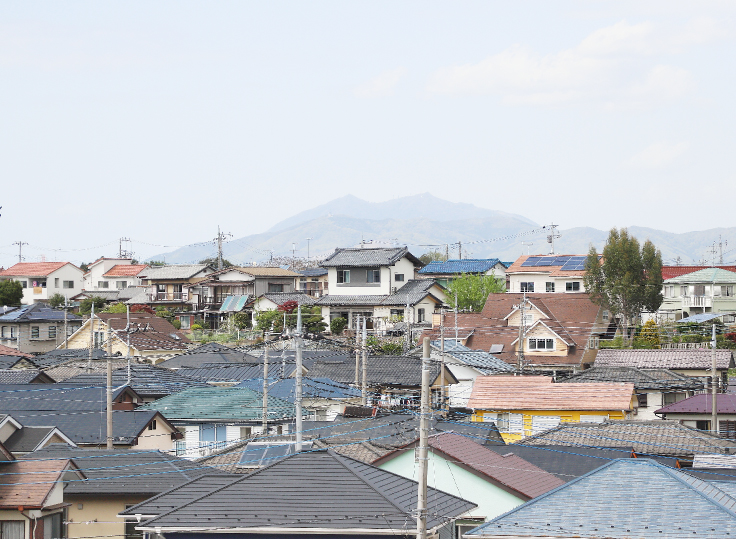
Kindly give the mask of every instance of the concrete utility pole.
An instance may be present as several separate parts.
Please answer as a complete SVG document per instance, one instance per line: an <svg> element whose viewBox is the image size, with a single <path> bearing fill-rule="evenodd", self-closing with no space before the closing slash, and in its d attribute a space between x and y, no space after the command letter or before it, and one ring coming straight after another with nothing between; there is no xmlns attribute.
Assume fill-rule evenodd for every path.
<svg viewBox="0 0 736 539"><path fill-rule="evenodd" d="M441 387L440 408L444 409L446 400L446 392L445 369L445 351L444 328L444 308L442 308L440 314L441 318L440 323L440 340L441 362Z"/></svg>
<svg viewBox="0 0 736 539"><path fill-rule="evenodd" d="M461 241L458 241L458 247L459 255L459 259L462 260L462 245Z"/></svg>
<svg viewBox="0 0 736 539"><path fill-rule="evenodd" d="M68 338L68 320L67 316L68 302L68 295L65 295L64 312L64 337L63 348L67 350L68 346L67 340Z"/></svg>
<svg viewBox="0 0 736 539"><path fill-rule="evenodd" d="M296 452L301 452L302 448L302 362L302 346L301 337L302 327L301 306L298 307L296 333L295 334L296 356L296 387L295 391L296 411Z"/></svg>
<svg viewBox="0 0 736 539"><path fill-rule="evenodd" d="M94 303L93 301L91 306L90 323L90 342L88 360L87 368L87 372L90 373L92 366L92 361L94 342Z"/></svg>
<svg viewBox="0 0 736 539"><path fill-rule="evenodd" d="M520 307L520 316L519 335L518 339L519 343L518 350L518 369L520 373L523 370L524 358L524 350L525 324L525 301L526 303L525 292Z"/></svg>
<svg viewBox="0 0 736 539"><path fill-rule="evenodd" d="M551 224L547 226L551 229L551 233L547 236L547 240L550 245L550 255L555 254L555 244L554 246L555 239L561 238L560 234L555 231L559 225Z"/></svg>
<svg viewBox="0 0 736 539"><path fill-rule="evenodd" d="M216 241L218 249L218 271L223 269L223 259L222 244L223 240L228 237L232 237L232 234L228 233L221 233L219 225L218 226L218 232L217 236L214 241Z"/></svg>
<svg viewBox="0 0 736 539"><path fill-rule="evenodd" d="M262 417L262 433L265 437L268 432L267 422L268 424L268 370L269 366L268 361L269 361L268 352L268 343L264 338L264 353L263 358L264 362L263 375L263 402L262 406L263 410Z"/></svg>
<svg viewBox="0 0 736 539"><path fill-rule="evenodd" d="M22 254L22 246L24 245L28 245L28 243L21 241L20 241L13 242L13 245L18 245L19 247L18 262L21 263L23 259Z"/></svg>
<svg viewBox="0 0 736 539"><path fill-rule="evenodd" d="M363 317L362 340L362 374L361 397L362 406L367 406L367 317Z"/></svg>
<svg viewBox="0 0 736 539"><path fill-rule="evenodd" d="M355 334L355 368L354 385L357 387L359 383L360 361L361 359L361 350L360 341L361 337L360 330L360 315L357 315Z"/></svg>
<svg viewBox="0 0 736 539"><path fill-rule="evenodd" d="M716 326L714 322L712 329L711 355L712 363L712 371L711 375L712 381L711 387L712 395L712 408L711 429L712 433L717 435L719 430L718 428L717 397L717 388L718 384L716 350L717 343L716 332Z"/></svg>
<svg viewBox="0 0 736 539"><path fill-rule="evenodd" d="M427 489L428 467L428 438L429 412L430 354L430 342L429 338L425 337L423 343L420 422L420 430L419 443L417 449L417 458L419 466L418 475L417 529L417 539L427 539Z"/></svg>
<svg viewBox="0 0 736 539"><path fill-rule="evenodd" d="M106 412L107 435L106 439L107 441L106 445L107 449L113 449L113 417L112 410L113 402L112 379L112 335L113 337L112 325L109 326L107 345L106 371L106 384L107 388L106 395L106 403L107 407Z"/></svg>
<svg viewBox="0 0 736 539"><path fill-rule="evenodd" d="M126 305L126 328L125 328L127 339L127 350L126 354L127 364L127 384L130 385L131 381L131 353L130 336L131 332L130 325L130 305Z"/></svg>

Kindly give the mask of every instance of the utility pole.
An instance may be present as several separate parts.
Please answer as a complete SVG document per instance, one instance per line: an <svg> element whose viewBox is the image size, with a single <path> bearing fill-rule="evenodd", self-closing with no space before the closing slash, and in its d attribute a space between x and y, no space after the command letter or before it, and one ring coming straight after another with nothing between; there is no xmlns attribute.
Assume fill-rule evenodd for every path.
<svg viewBox="0 0 736 539"><path fill-rule="evenodd" d="M264 338L264 353L263 358L264 362L263 375L263 401L262 408L263 406L262 423L262 434L267 437L268 429L268 374L269 362L268 351L268 342Z"/></svg>
<svg viewBox="0 0 736 539"><path fill-rule="evenodd" d="M362 405L367 407L367 317L363 317L362 340L362 375L361 398Z"/></svg>
<svg viewBox="0 0 736 539"><path fill-rule="evenodd" d="M302 361L302 351L301 334L302 328L301 305L298 306L297 323L295 336L296 354L296 387L295 391L296 413L296 445L295 449L297 453L302 451Z"/></svg>
<svg viewBox="0 0 736 539"><path fill-rule="evenodd" d="M411 346L411 326L410 313L413 319L413 312L410 311L410 306L408 301L406 307L405 315L406 323L406 338L405 353L409 353L408 352Z"/></svg>
<svg viewBox="0 0 736 539"><path fill-rule="evenodd" d="M716 333L716 324L714 323L712 327L711 357L712 363L711 383L712 399L711 407L712 405L711 432L717 436L719 431L717 419L718 415L717 410L717 387L718 383L716 351L717 342Z"/></svg>
<svg viewBox="0 0 736 539"><path fill-rule="evenodd" d="M127 243L131 242L130 238L121 237L119 240L119 258L123 259L124 258L132 258L133 252L132 254L132 250L124 250L122 247L123 242Z"/></svg>
<svg viewBox="0 0 736 539"><path fill-rule="evenodd" d="M524 347L525 327L525 303L526 301L524 292L522 302L520 306L520 314L521 318L519 328L519 334L518 341L519 339L518 354L518 369L520 373L522 372L524 363L524 352L523 345Z"/></svg>
<svg viewBox="0 0 736 539"><path fill-rule="evenodd" d="M213 240L217 242L218 250L218 271L223 269L223 259L222 244L223 240L228 237L232 237L232 234L228 233L221 233L219 225L218 226L218 232L217 237Z"/></svg>
<svg viewBox="0 0 736 539"><path fill-rule="evenodd" d="M126 328L125 328L127 339L127 350L126 354L127 364L127 385L130 385L131 381L131 353L130 336L131 332L130 325L130 305L126 304Z"/></svg>
<svg viewBox="0 0 736 539"><path fill-rule="evenodd" d="M87 373L90 373L92 368L92 361L94 342L94 303L93 301L91 306L90 323L90 341L88 361L87 368Z"/></svg>
<svg viewBox="0 0 736 539"><path fill-rule="evenodd" d="M106 371L106 424L107 428L106 445L107 449L109 450L113 449L113 419L112 408L113 404L112 377L112 342L113 334L111 322L109 319L107 346Z"/></svg>
<svg viewBox="0 0 736 539"><path fill-rule="evenodd" d="M529 257L530 251L530 246L533 245L533 242L529 242L523 241L521 243L522 246L527 246L527 254Z"/></svg>
<svg viewBox="0 0 736 539"><path fill-rule="evenodd" d="M307 244L307 261L309 261L310 257L310 242L312 238L310 237L311 238L306 238Z"/></svg>
<svg viewBox="0 0 736 539"><path fill-rule="evenodd" d="M20 241L13 242L13 245L18 245L19 247L18 262L21 263L23 259L22 254L22 249L23 245L28 245L28 243L21 241Z"/></svg>
<svg viewBox="0 0 736 539"><path fill-rule="evenodd" d="M419 466L418 475L417 529L417 539L427 539L427 490L428 468L428 432L429 414L430 348L430 342L428 337L424 337L423 345L420 422L420 428L419 443L417 449L418 454L417 457Z"/></svg>
<svg viewBox="0 0 736 539"><path fill-rule="evenodd" d="M547 240L550 245L550 253L551 255L555 254L555 244L554 246L555 239L561 238L561 234L557 233L556 230L559 225L551 224L547 226L551 229L551 233L547 236Z"/></svg>
<svg viewBox="0 0 736 539"><path fill-rule="evenodd" d="M457 291L455 291L455 304L454 308L455 330L455 338L456 344L458 341L458 298Z"/></svg>
<svg viewBox="0 0 736 539"><path fill-rule="evenodd" d="M459 255L459 259L462 260L462 245L461 241L458 241L458 247Z"/></svg>
<svg viewBox="0 0 736 539"><path fill-rule="evenodd" d="M67 316L68 302L68 295L65 295L64 312L64 337L63 348L67 350L68 346L67 340L68 338L68 320Z"/></svg>
<svg viewBox="0 0 736 539"><path fill-rule="evenodd" d="M356 356L355 361L355 368L354 385L357 387L359 383L360 361L361 356L360 343L360 337L361 339L360 330L360 315L357 315L355 334L355 352Z"/></svg>
<svg viewBox="0 0 736 539"><path fill-rule="evenodd" d="M446 395L445 368L445 351L444 328L444 308L441 308L441 312L440 314L441 318L440 323L440 340L441 362L441 389L440 408L445 409Z"/></svg>

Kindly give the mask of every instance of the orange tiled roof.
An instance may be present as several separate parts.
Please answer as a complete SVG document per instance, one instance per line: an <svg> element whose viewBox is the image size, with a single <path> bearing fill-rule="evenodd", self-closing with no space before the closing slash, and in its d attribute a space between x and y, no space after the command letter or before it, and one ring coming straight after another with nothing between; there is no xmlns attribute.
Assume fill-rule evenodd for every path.
<svg viewBox="0 0 736 539"><path fill-rule="evenodd" d="M4 345L0 345L0 356L16 356L28 358L32 357L32 354L23 353L18 350Z"/></svg>
<svg viewBox="0 0 736 539"><path fill-rule="evenodd" d="M506 275L517 273L545 273L551 276L572 277L580 277L585 274L585 270L579 270L561 271L562 265L540 266L536 266L522 267L522 265L530 256L534 257L547 256L545 255L521 255L506 271ZM580 255L560 254L558 255L550 255L549 258L571 256L588 256L586 255Z"/></svg>
<svg viewBox="0 0 736 539"><path fill-rule="evenodd" d="M118 264L109 269L104 275L106 277L133 276L137 275L141 271L147 267L146 265L142 264L132 265Z"/></svg>
<svg viewBox="0 0 736 539"><path fill-rule="evenodd" d="M584 410L595 411L618 410L630 410L634 387L633 383L600 383L554 384L549 376L478 376L475 381L468 404L470 408L489 410ZM566 386L577 386L570 391Z"/></svg>
<svg viewBox="0 0 736 539"><path fill-rule="evenodd" d="M22 276L20 277L27 276L31 277L38 276L46 276L66 265L71 263L67 262L38 262L36 263L18 263L0 273L0 276Z"/></svg>

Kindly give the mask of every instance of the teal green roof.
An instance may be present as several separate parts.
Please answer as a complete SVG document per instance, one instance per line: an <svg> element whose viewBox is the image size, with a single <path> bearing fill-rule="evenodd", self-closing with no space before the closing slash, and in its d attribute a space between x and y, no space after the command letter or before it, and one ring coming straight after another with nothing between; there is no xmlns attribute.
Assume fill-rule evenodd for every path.
<svg viewBox="0 0 736 539"><path fill-rule="evenodd" d="M236 421L247 421L260 420L262 416L262 405L263 393L245 388L190 388L142 406L138 410L158 410L169 420L188 420L192 419L206 421L219 420ZM295 406L291 403L282 399L269 396L268 401L269 419L282 419L295 417Z"/></svg>
<svg viewBox="0 0 736 539"><path fill-rule="evenodd" d="M671 278L664 281L665 284L672 284L703 283L736 283L736 272L725 270L718 268L708 268Z"/></svg>

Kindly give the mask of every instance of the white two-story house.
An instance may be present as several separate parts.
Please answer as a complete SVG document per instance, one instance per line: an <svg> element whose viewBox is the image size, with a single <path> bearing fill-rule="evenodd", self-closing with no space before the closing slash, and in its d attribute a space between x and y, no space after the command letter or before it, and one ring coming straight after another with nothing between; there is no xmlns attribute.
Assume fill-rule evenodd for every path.
<svg viewBox="0 0 736 539"><path fill-rule="evenodd" d="M383 248L356 248L338 249L320 264L328 270L328 294L319 299L316 304L322 307L323 318L328 322L337 317L346 318L349 327L355 327L358 317L367 321L368 329L379 332L386 330L389 325L400 319L412 324L431 323L431 314L442 305L445 299L444 288L433 281L416 279L416 272L422 265L421 261L408 251L407 247Z"/></svg>
<svg viewBox="0 0 736 539"><path fill-rule="evenodd" d="M133 260L129 258L105 258L103 257L88 265L88 271L84 276L84 289L86 292L95 291L109 291L126 289L130 287L141 286L142 281L139 275L148 266L141 264L133 264Z"/></svg>
<svg viewBox="0 0 736 539"><path fill-rule="evenodd" d="M506 275L508 292L517 293L574 293L585 292L583 277L585 273L585 267L586 255L524 255L515 261L506 271Z"/></svg>
<svg viewBox="0 0 736 539"><path fill-rule="evenodd" d="M663 301L658 312L660 318L676 320L700 313L731 313L736 312L736 272L713 267L696 271L665 280L663 284ZM725 323L730 323L734 321L734 315L727 315L722 318Z"/></svg>
<svg viewBox="0 0 736 539"><path fill-rule="evenodd" d="M68 262L37 262L35 263L18 263L0 273L0 280L12 280L19 281L23 288L23 297L20 303L28 305L38 302L47 302L52 295L59 293L70 298L82 292L84 272L76 266Z"/></svg>

